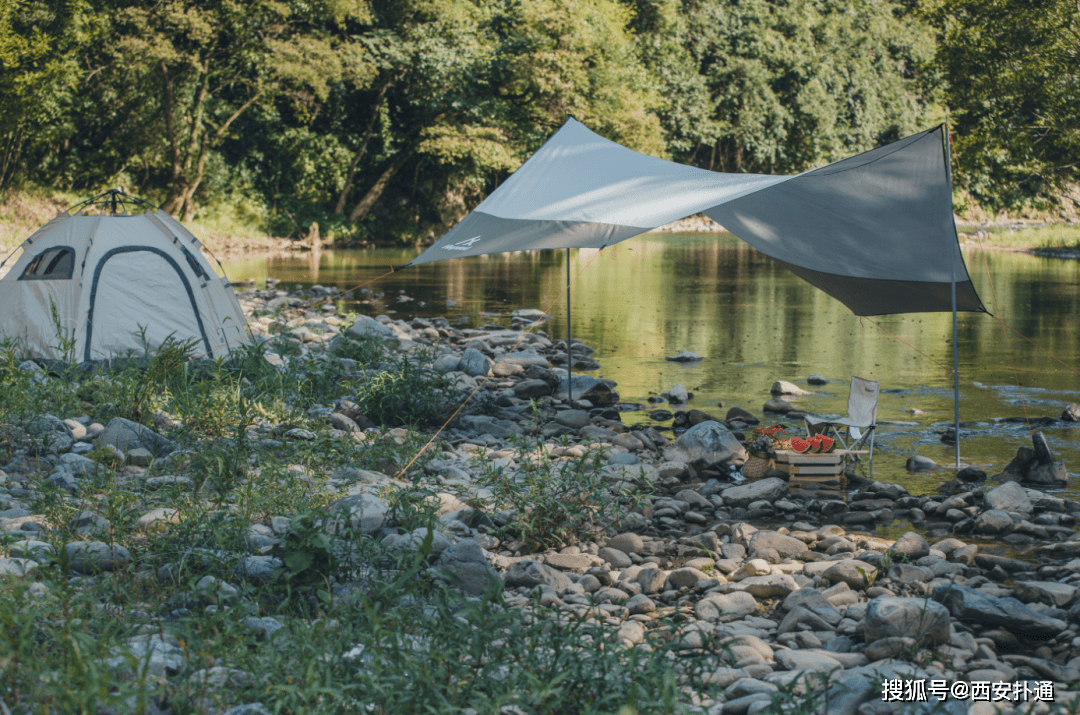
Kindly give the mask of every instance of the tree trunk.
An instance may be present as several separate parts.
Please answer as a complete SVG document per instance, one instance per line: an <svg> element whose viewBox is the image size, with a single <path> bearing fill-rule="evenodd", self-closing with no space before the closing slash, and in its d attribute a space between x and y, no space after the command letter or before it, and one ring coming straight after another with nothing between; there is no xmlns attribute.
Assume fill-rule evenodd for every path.
<svg viewBox="0 0 1080 715"><path fill-rule="evenodd" d="M6 135L6 140L4 143L4 154L2 164L0 164L0 189L6 188L11 179L15 175L20 157L23 140L23 130L21 125L18 128Z"/></svg>
<svg viewBox="0 0 1080 715"><path fill-rule="evenodd" d="M334 211L335 215L343 215L345 208L345 204L352 188L357 166L366 152L367 145L373 133L374 125L379 115L383 98L392 81L388 80L381 87L371 116L360 146L351 161L343 188L339 195Z"/></svg>
<svg viewBox="0 0 1080 715"><path fill-rule="evenodd" d="M162 209L167 213L174 214L178 209L182 194L182 190L180 186L183 172L179 139L176 131L174 114L175 110L175 95L172 81L167 64L163 60L161 67L163 76L164 104L166 138L170 147L171 169L171 176L168 193L162 205Z"/></svg>
<svg viewBox="0 0 1080 715"><path fill-rule="evenodd" d="M360 221L368 212L380 197L391 180L404 165L415 151L415 147L410 147L401 151L360 201L353 209L349 215L348 220L352 222Z"/></svg>

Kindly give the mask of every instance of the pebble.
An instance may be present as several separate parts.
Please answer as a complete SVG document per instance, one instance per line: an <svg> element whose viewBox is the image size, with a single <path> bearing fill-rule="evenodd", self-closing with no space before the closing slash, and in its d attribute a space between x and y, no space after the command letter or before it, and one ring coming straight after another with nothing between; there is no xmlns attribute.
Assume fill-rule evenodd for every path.
<svg viewBox="0 0 1080 715"><path fill-rule="evenodd" d="M460 329L441 321L360 318L345 334L374 334L417 345L449 337L447 351L433 361L448 375L487 375L503 356L508 367L495 377L498 416L473 414L459 421L420 480L432 489L431 507L437 512L429 574L474 598L500 587L512 608L533 608L534 601L558 613L587 614L624 648L640 648L656 629L673 628L685 650L704 649L713 637L726 638L735 661L708 674L707 679L728 689L722 713L769 712L770 696L805 672L834 673L829 712L870 715L866 675L1058 680L1065 700L1080 666L1080 539L1072 529L1080 504L1024 486L1029 469L999 483L957 480L949 494L912 495L893 483L873 482L841 494L800 487L777 477L734 483L727 476L746 454L735 432L760 422L760 415L732 406L723 418L679 412L687 430L677 438L654 427L628 426L619 419L624 407L612 381L574 378L574 405L558 401L559 372L550 368L559 349L547 338L532 334L520 355L506 352L522 331ZM644 472L654 490L619 531L557 551L528 553L523 544L488 528L504 517L494 510L468 506L482 490L476 459L479 455L511 477L528 463L506 440L523 432L540 441L547 458L556 464L602 449L604 477L631 486ZM149 533L180 523L180 513L153 501L174 489L195 486L182 457L162 455L168 440L149 428L110 421L107 427L71 417L42 421L58 447L74 441L58 462L65 478L86 479L79 452L95 438L123 451L130 479L146 487L134 530ZM352 538L388 540L398 550L415 550L429 531L397 523L387 495L406 486L387 473L351 471L334 478L327 530L347 522L358 531ZM49 543L27 538L31 529L52 529L18 489L37 488L36 477L13 460L1 472L0 529L14 533L0 571L31 582L48 558ZM187 563L232 565L195 582L190 601L169 608L206 608L221 615L244 603L244 593L273 579L284 563L271 552L223 555L193 551ZM126 533L72 493L73 529L85 529L86 539L63 545L77 580L143 566L124 545L147 537ZM322 440L331 426L350 447L380 437L381 430L366 431L350 396L321 409L321 428L253 429L258 444ZM189 664L165 628L165 637L147 633L125 644L125 652L150 654L153 673L175 679ZM290 531L292 516L285 511L241 530L252 549L269 550ZM230 666L198 664L187 682L241 689L252 677ZM325 349L322 327L289 325L304 356ZM236 621L262 639L286 627L279 619L236 613ZM919 529L882 539L862 530L895 520L916 523ZM675 411L692 399L684 384L664 393ZM163 584L182 585L180 560L163 567ZM933 673L905 660L930 649L936 656ZM763 412L790 413L796 407L778 397L763 405ZM908 470L938 469L932 459L912 455ZM792 383L776 381L775 395L809 394ZM254 702L226 711L235 715L268 711ZM400 444L412 436L403 428L385 433ZM518 410L534 399L541 421ZM29 594L47 594L48 584L29 583ZM677 416L657 409L653 419L663 421ZM813 374L807 384L829 383ZM575 359L589 352L574 345ZM522 313L518 325L537 318ZM1042 459L1053 460L1044 441Z"/></svg>

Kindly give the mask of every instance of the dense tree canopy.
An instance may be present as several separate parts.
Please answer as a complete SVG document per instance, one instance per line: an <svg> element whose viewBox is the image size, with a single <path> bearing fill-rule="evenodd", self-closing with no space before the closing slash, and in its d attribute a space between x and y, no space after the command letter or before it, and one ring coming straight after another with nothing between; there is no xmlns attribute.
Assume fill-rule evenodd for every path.
<svg viewBox="0 0 1080 715"><path fill-rule="evenodd" d="M990 207L1052 202L1077 175L1078 21L1070 0L620 0L10 0L0 5L0 190L27 182L90 192L121 183L188 221L204 206L244 199L264 207L272 230L297 234L314 221L342 236L422 238L447 228L501 182L571 114L601 134L643 152L721 171L796 172L880 144L953 116L961 185Z"/></svg>
<svg viewBox="0 0 1080 715"><path fill-rule="evenodd" d="M937 50L937 64L943 77L947 104L952 110L959 164L958 180L977 198L995 205L1018 206L1034 198L1045 204L1063 188L1080 180L1080 4L1073 0L935 0L926 7L926 14L943 34Z"/></svg>

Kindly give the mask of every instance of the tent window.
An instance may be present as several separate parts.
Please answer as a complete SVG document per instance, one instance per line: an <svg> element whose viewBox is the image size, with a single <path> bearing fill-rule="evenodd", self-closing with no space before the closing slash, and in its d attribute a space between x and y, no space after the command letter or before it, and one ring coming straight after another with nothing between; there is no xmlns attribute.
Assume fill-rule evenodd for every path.
<svg viewBox="0 0 1080 715"><path fill-rule="evenodd" d="M51 280L72 279L74 262L75 257L73 248L67 247L60 247L46 250L36 256L25 269L19 280Z"/></svg>

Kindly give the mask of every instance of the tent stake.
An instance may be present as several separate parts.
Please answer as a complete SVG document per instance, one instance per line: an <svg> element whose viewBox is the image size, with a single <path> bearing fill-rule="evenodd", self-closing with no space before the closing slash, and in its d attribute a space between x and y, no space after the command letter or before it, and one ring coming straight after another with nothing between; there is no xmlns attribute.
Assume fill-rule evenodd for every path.
<svg viewBox="0 0 1080 715"><path fill-rule="evenodd" d="M572 388L572 363L571 340L571 314L570 291L570 248L566 247L566 277L567 317L567 335L566 340L568 381L568 405L573 409Z"/></svg>

